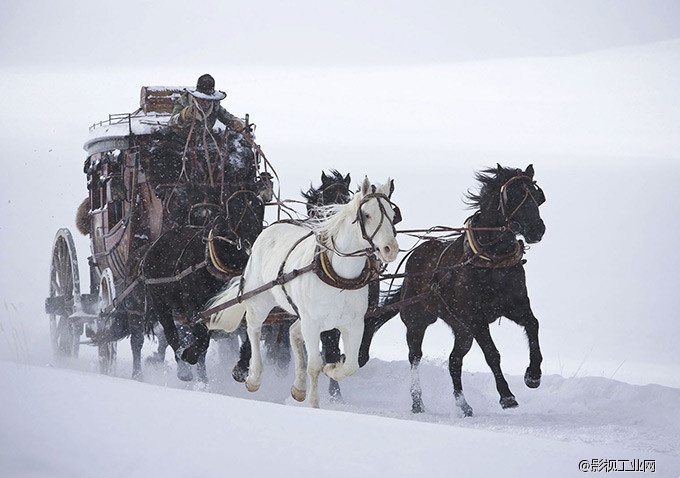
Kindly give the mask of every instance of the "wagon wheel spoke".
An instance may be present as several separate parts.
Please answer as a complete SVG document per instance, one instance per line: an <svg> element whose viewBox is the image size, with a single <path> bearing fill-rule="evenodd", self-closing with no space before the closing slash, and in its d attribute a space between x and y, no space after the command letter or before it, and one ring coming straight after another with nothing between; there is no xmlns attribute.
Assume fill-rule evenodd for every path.
<svg viewBox="0 0 680 478"><path fill-rule="evenodd" d="M68 229L60 229L57 233L54 241L50 274L49 296L46 306L50 322L50 328L53 351L57 358L74 357L78 355L82 325L70 319L80 299L79 282L77 267L77 259L73 239Z"/></svg>
<svg viewBox="0 0 680 478"><path fill-rule="evenodd" d="M105 329L111 316L104 314L104 310L113 303L116 296L114 277L111 269L107 268L102 271L99 286L98 316L97 323L97 330L101 332ZM114 374L117 355L117 341L103 341L98 344L99 369L102 374L110 375Z"/></svg>

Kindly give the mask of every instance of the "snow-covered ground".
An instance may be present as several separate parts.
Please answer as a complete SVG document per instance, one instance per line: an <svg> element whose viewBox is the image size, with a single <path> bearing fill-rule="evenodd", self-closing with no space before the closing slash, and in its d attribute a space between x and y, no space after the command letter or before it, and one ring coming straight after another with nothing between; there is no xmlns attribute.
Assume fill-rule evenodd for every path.
<svg viewBox="0 0 680 478"><path fill-rule="evenodd" d="M2 168L0 189L0 477L217 476L243 472L256 476L376 476L584 476L578 465L584 460L603 473L655 462L655 476L680 477L680 293L680 223L680 88L680 39L574 54L406 65L237 67L228 63L227 53L207 65L158 66L102 63L44 67L37 64L0 64ZM491 328L519 409L501 410L491 375L475 345L464 361L464 388L476 415L464 420L454 408L446 361L452 345L451 332L440 323L428 329L421 380L427 413L411 415L404 329L397 317L376 335L369 364L342 383L345 404L330 403L324 394L318 411L290 399L291 373L268 367L261 390L252 395L228 376L235 357L221 357L212 346L208 361L210 386L200 391L176 380L173 363L145 368L143 383L132 381L128 341L119 343L119 365L113 378L96 374L95 350L83 346L79 360L57 364L50 355L48 322L41 307L47 290L52 238L59 227L73 228L75 209L87 193L82 168L87 126L111 114L136 110L140 86L190 84L208 70L229 94L223 105L237 116L248 113L257 126L258 141L279 172L283 197L295 198L326 170L335 167L358 183L366 173L374 181L395 178L394 201L402 208L404 229L441 225L460 226L470 213L461 200L466 190L475 188L474 171L497 163L525 168L531 162L548 200L541 210L548 229L543 240L528 251L527 278L532 307L540 321L544 379L539 390L527 390L521 379L529 357L522 331L505 319ZM83 277L89 245L88 238L75 237ZM35 35L18 45L2 44L12 28L0 45L29 51ZM645 476L620 470L619 476Z"/></svg>
<svg viewBox="0 0 680 478"><path fill-rule="evenodd" d="M546 376L540 389L530 390L523 386L521 375L508 378L521 406L513 410L501 410L490 373L464 373L467 398L475 409L476 417L463 419L453 405L449 375L442 363L430 362L422 365L422 381L427 412L416 416L410 414L409 362L372 360L354 376L342 383L344 404L331 403L322 392L321 410L313 410L289 397L293 370L281 371L268 366L262 389L251 395L228 375L233 360L222 361L213 348L207 362L211 380L207 389L196 390L176 379L173 364L146 368L144 384L127 379L131 365L124 359L117 369L122 378L102 376L82 370L95 365L94 351L83 350L85 357L69 369L0 362L0 374L3 380L3 413L0 422L2 477L85 477L218 476L243 473L253 476L452 476L544 476L565 477L582 476L581 461L598 468L604 460L620 460L608 464L609 470L655 469L655 476L675 477L680 469L680 390L656 385L638 386L603 378Z"/></svg>

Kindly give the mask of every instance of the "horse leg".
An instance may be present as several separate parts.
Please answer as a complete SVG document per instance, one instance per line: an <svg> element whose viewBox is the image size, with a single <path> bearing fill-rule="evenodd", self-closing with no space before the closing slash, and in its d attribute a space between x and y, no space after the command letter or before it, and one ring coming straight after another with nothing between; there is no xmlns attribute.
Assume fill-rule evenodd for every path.
<svg viewBox="0 0 680 478"><path fill-rule="evenodd" d="M198 361L196 365L197 378L199 382L207 386L209 381L207 376L206 359L206 353L202 353L199 357Z"/></svg>
<svg viewBox="0 0 680 478"><path fill-rule="evenodd" d="M405 312L404 317L404 322L407 328L406 336L409 353L408 357L411 367L411 379L410 390L412 401L412 413L424 413L424 405L422 399L422 391L419 376L419 365L422 358L422 344L426 330L430 323L410 320L407 323L406 319L409 317Z"/></svg>
<svg viewBox="0 0 680 478"><path fill-rule="evenodd" d="M397 314L398 310L393 311L377 315L371 315L365 318L364 327L364 331L358 357L360 367L364 366L370 358L369 352L371 343L374 336L378 329ZM380 281L369 283L368 290L368 312L372 311L378 306L380 297Z"/></svg>
<svg viewBox="0 0 680 478"><path fill-rule="evenodd" d="M301 330L301 323L299 319L290 326L289 333L289 338L293 355L295 367L295 377L294 382L291 388L291 394L295 400L301 402L305 400L306 392L307 364L303 347L304 343Z"/></svg>
<svg viewBox="0 0 680 478"><path fill-rule="evenodd" d="M277 373L284 373L288 368L290 361L290 352L289 328L288 324L279 323L275 323L268 326L269 332L269 338L262 341L267 345L267 354L268 358L276 367Z"/></svg>
<svg viewBox="0 0 680 478"><path fill-rule="evenodd" d="M158 347L156 353L159 362L164 362L165 358L166 350L169 345L165 335L162 330L158 337Z"/></svg>
<svg viewBox="0 0 680 478"><path fill-rule="evenodd" d="M356 372L359 368L358 359L358 353L363 333L363 318L348 326L339 328L345 349L345 359L338 362L325 365L323 369L325 374L335 380L339 380L350 376Z"/></svg>
<svg viewBox="0 0 680 478"><path fill-rule="evenodd" d="M175 354L175 358L177 366L177 377L183 381L189 381L193 379L189 366L181 358L181 353L183 352L185 339L184 334L180 338L180 332L178 329L178 325L174 320L172 316L172 310L168 307L163 307L163 303L162 297L158 298L147 289L147 297L151 298L151 304L150 311L152 315L151 319L156 319L162 326L162 333Z"/></svg>
<svg viewBox="0 0 680 478"><path fill-rule="evenodd" d="M153 330L158 342L158 346L156 352L146 358L146 362L154 364L156 363L160 364L164 363L165 359L166 350L169 345L162 327L160 323L157 323Z"/></svg>
<svg viewBox="0 0 680 478"><path fill-rule="evenodd" d="M423 354L422 349L422 345L426 329L437 320L436 316L424 310L420 304L405 307L400 311L401 318L406 328L406 337L409 354L408 356L411 367L411 378L410 391L412 399L412 413L424 413L424 405L422 399L422 391L419 376L419 365ZM388 314L390 318L398 312L390 311Z"/></svg>
<svg viewBox="0 0 680 478"><path fill-rule="evenodd" d="M131 330L130 341L133 359L133 363L132 378L136 380L142 380L141 356L141 352L144 341L144 331L143 316L136 315L130 322L131 324Z"/></svg>
<svg viewBox="0 0 680 478"><path fill-rule="evenodd" d="M321 332L322 353L325 363L335 363L341 361L341 354L339 346L340 335L340 331L336 329L331 329L333 330ZM342 398L339 385L337 381L331 378L329 382L329 394L332 402L342 402Z"/></svg>
<svg viewBox="0 0 680 478"><path fill-rule="evenodd" d="M178 338L180 345L175 356L176 362L176 374L178 379L185 382L192 381L194 377L189 363L182 358L186 350L189 346L190 333L187 326L173 320L174 325L177 332ZM170 337L167 342L172 343Z"/></svg>
<svg viewBox="0 0 680 478"><path fill-rule="evenodd" d="M463 394L462 379L462 365L464 356L468 353L472 346L474 336L466 329L462 331L460 326L458 329L454 329L454 345L451 353L449 357L449 371L452 381L454 392L454 398L456 405L462 412L465 417L471 417L473 414L473 410L467 402Z"/></svg>
<svg viewBox="0 0 680 478"><path fill-rule="evenodd" d="M508 314L508 318L524 328L528 340L530 357L530 362L524 376L524 380L527 387L532 388L537 388L540 386L542 373L541 371L542 355L540 350L538 334L539 330L539 325L538 321L529 308L524 314L520 315Z"/></svg>
<svg viewBox="0 0 680 478"><path fill-rule="evenodd" d="M314 408L319 408L318 379L323 367L323 361L319 350L320 334L321 332L317 324L311 320L301 321L301 329L307 355L307 374L310 380L309 395L309 403Z"/></svg>
<svg viewBox="0 0 680 478"><path fill-rule="evenodd" d="M366 364L370 357L369 352L371 343L374 336L381 327L388 321L394 317L401 311L397 308L379 313L380 309L375 307L379 306L380 286L379 282L371 282L369 285L369 310L374 312L365 319L364 330L361 346L359 352L359 366L362 367ZM384 305L392 305L400 301L401 293L389 296L386 300Z"/></svg>
<svg viewBox="0 0 680 478"><path fill-rule="evenodd" d="M210 341L211 333L203 322L197 322L192 326L191 330L195 338L194 347L198 354L197 362L196 363L198 380L207 386L208 382L206 364L206 356Z"/></svg>
<svg viewBox="0 0 680 478"><path fill-rule="evenodd" d="M243 333L242 344L239 350L239 360L232 370L232 376L235 381L243 383L247 377L249 369L249 364L252 354L252 350L250 342L247 335Z"/></svg>
<svg viewBox="0 0 680 478"><path fill-rule="evenodd" d="M263 367L261 351L261 334L262 326L270 309L266 310L259 308L249 306L246 313L247 333L251 348L251 356L248 375L245 383L248 391L253 392L257 391L260 387L262 378Z"/></svg>
<svg viewBox="0 0 680 478"><path fill-rule="evenodd" d="M483 352L487 363L492 371L500 397L500 403L503 409L517 407L518 403L510 390L507 382L504 377L500 364L501 360L500 354L493 341L490 332L488 324L484 323L479 325L476 329L475 337Z"/></svg>

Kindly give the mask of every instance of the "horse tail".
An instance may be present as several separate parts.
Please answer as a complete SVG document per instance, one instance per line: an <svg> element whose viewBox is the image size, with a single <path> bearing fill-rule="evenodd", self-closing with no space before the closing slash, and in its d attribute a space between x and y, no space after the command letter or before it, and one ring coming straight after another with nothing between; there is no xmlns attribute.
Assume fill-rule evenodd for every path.
<svg viewBox="0 0 680 478"><path fill-rule="evenodd" d="M401 291L401 286L390 291L383 301L382 305L372 310L366 317L365 322L364 333L359 353L359 364L362 368L369 359L369 351L371 342L373 337L380 327L399 313L399 307L393 307L400 301Z"/></svg>
<svg viewBox="0 0 680 478"><path fill-rule="evenodd" d="M206 322L207 327L212 330L217 329L224 330L228 332L232 332L237 329L246 313L246 308L243 302L237 302L232 305L217 312L211 315ZM229 301L237 298L240 290L240 276L230 282L225 289L212 299L207 305L206 310L224 304Z"/></svg>

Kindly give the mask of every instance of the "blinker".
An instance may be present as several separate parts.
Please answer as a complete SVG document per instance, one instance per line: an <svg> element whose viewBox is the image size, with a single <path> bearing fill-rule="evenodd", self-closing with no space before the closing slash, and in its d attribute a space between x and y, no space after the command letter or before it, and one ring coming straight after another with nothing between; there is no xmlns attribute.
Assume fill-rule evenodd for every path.
<svg viewBox="0 0 680 478"><path fill-rule="evenodd" d="M532 194L534 200L537 204L539 206L546 202L546 198L544 193L542 189L534 183L534 185L536 189Z"/></svg>
<svg viewBox="0 0 680 478"><path fill-rule="evenodd" d="M395 225L402 221L402 215L400 210L399 207L393 204L394 215L392 223Z"/></svg>

